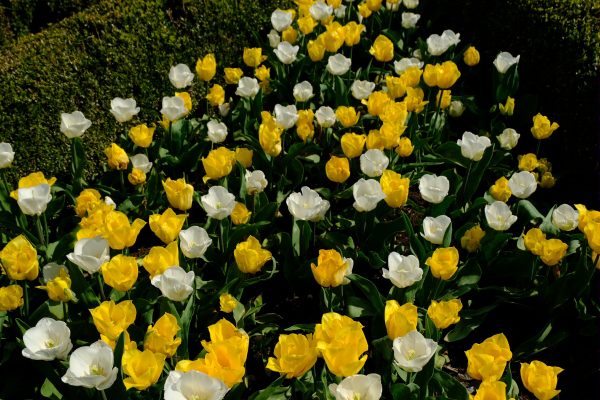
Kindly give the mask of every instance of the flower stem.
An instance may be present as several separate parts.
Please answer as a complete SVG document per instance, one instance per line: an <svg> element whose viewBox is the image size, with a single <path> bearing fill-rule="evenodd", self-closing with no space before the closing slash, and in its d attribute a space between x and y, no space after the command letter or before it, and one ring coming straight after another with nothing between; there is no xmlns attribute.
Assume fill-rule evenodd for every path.
<svg viewBox="0 0 600 400"><path fill-rule="evenodd" d="M43 232L42 222L41 220L41 216L38 216L36 219L36 225L38 237L41 243L45 248L46 245L45 236Z"/></svg>

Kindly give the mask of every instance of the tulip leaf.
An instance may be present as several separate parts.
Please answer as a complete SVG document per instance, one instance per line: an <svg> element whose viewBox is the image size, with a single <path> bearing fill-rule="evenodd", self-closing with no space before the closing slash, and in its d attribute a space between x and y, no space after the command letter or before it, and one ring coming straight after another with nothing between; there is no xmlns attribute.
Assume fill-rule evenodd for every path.
<svg viewBox="0 0 600 400"><path fill-rule="evenodd" d="M517 214L526 214L531 222L535 224L535 221L544 219L544 217L537 209L529 200L520 200L518 203Z"/></svg>
<svg viewBox="0 0 600 400"><path fill-rule="evenodd" d="M374 309L377 315L383 315L385 307L383 299L379 291L375 285L368 279L356 274L352 274L347 277L355 285L359 288L370 302Z"/></svg>
<svg viewBox="0 0 600 400"><path fill-rule="evenodd" d="M120 378L119 373L122 374L122 359L124 351L125 337L125 332L122 332L119 336L116 341L114 352L114 367L117 367L119 371L117 379L114 383L110 388L106 390L107 398L113 399L124 400L128 398L124 384L122 379Z"/></svg>
<svg viewBox="0 0 600 400"><path fill-rule="evenodd" d="M43 397L53 399L62 399L62 395L48 378L46 378L40 389L40 393L41 393Z"/></svg>
<svg viewBox="0 0 600 400"><path fill-rule="evenodd" d="M470 171L462 184L464 185L461 198L460 196L459 204L465 204L470 201L471 198L479 187L486 172L488 172L488 168L494 154L495 145L494 144L486 149L481 160L477 161L470 161L471 163Z"/></svg>
<svg viewBox="0 0 600 400"><path fill-rule="evenodd" d="M415 234L413 229L412 224L407 214L403 212L402 215L402 220L404 224L404 227L408 236L410 243L411 251L416 255L420 262L425 262L426 252L425 248L419 239Z"/></svg>
<svg viewBox="0 0 600 400"><path fill-rule="evenodd" d="M86 157L81 138L73 138L71 141L72 157L71 170L72 176L73 192L78 193L82 190L82 179L86 164Z"/></svg>
<svg viewBox="0 0 600 400"><path fill-rule="evenodd" d="M182 342L178 350L178 355L184 359L187 359L189 356L188 341L189 341L190 328L192 320L194 314L195 304L194 300L196 296L190 295L185 308L182 314L180 319L181 329L181 336Z"/></svg>
<svg viewBox="0 0 600 400"><path fill-rule="evenodd" d="M289 389L289 387L283 387L280 385L284 382L285 376L281 376L273 382L266 388L260 391L254 395L248 398L251 400L284 400L288 398L285 394Z"/></svg>
<svg viewBox="0 0 600 400"><path fill-rule="evenodd" d="M442 393L446 395L448 399L449 398L455 400L469 400L469 394L465 386L452 376L445 372L439 370L434 372L433 378L434 382L438 384Z"/></svg>

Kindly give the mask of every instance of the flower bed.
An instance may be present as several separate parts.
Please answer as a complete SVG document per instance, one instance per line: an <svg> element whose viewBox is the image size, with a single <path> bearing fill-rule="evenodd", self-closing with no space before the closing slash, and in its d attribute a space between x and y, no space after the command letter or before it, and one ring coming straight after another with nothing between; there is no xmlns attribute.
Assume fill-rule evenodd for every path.
<svg viewBox="0 0 600 400"><path fill-rule="evenodd" d="M93 124L84 110L61 114L60 131L69 139L72 152L71 182L59 182L39 172L23 177L13 191L3 182L0 199L3 223L0 301L2 337L8 339L8 366L28 359L44 378L34 389L47 398L285 399L334 398L338 399L515 398L525 390L539 399L555 398L561 368L536 355L556 341L554 319L567 304L575 304L581 320L598 314L589 294L589 283L596 271L600 214L581 205L558 205L539 211L535 204L555 181L551 163L543 157L543 143L559 132L559 124L540 113L531 114L531 126L513 126L511 116L519 104L519 57L500 51L491 66L480 65L480 52L451 30L420 37L416 26L425 26L418 0L349 2L298 0L296 10L274 10L265 48L245 48L239 65L223 68L224 85L217 84L218 55L207 54L198 59L194 72L185 64L174 65L167 74L175 90L162 98L161 121L153 119L155 111L138 107L135 99L113 98L110 111L122 128L118 142L106 148L106 173L96 182L85 181L86 154L81 138ZM487 316L506 305L537 305L542 322L533 326L536 333L511 347L517 326L488 332L481 328ZM465 90L472 69L488 68L494 77L488 83L495 99L493 107L482 109L479 100ZM8 168L16 155L8 143L0 143L0 167ZM530 133L537 143L535 149L524 149L519 139ZM464 366L469 379L458 379ZM456 350L468 342L464 356Z"/></svg>

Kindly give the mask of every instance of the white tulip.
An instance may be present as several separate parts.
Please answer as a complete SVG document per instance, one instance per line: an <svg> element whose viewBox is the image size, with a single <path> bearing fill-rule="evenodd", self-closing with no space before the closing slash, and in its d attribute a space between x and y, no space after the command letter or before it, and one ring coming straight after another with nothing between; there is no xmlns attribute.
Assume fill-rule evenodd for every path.
<svg viewBox="0 0 600 400"><path fill-rule="evenodd" d="M416 67L420 69L424 66L424 63L417 58L403 58L399 60L394 62L394 69L396 73L396 74L400 75L409 68L414 67Z"/></svg>
<svg viewBox="0 0 600 400"><path fill-rule="evenodd" d="M378 203L386 197L382 190L379 182L373 179L366 180L361 178L353 186L353 196L355 201L353 206L357 211L362 212L371 211L375 209Z"/></svg>
<svg viewBox="0 0 600 400"><path fill-rule="evenodd" d="M386 8L391 11L394 12L398 11L402 2L401 0L395 3L391 3L388 1L386 1Z"/></svg>
<svg viewBox="0 0 600 400"><path fill-rule="evenodd" d="M454 100L450 102L449 111L449 115L452 117L456 118L462 116L466 108L462 102L458 100Z"/></svg>
<svg viewBox="0 0 600 400"><path fill-rule="evenodd" d="M446 30L440 35L434 34L429 36L427 40L428 51L431 55L438 56L444 53L452 46L457 45L460 41L460 34L454 32L450 30Z"/></svg>
<svg viewBox="0 0 600 400"><path fill-rule="evenodd" d="M517 221L517 217L513 215L508 205L503 202L499 201L494 201L493 203L485 206L485 212L486 220L489 226L493 229L499 231L504 231L510 228L511 225Z"/></svg>
<svg viewBox="0 0 600 400"><path fill-rule="evenodd" d="M352 63L350 58L347 58L341 54L337 54L332 56L329 56L328 61L327 68L326 66L327 71L333 75L342 75L346 73L350 68Z"/></svg>
<svg viewBox="0 0 600 400"><path fill-rule="evenodd" d="M304 102L310 100L314 95L313 90L313 86L308 81L304 81L295 85L293 89L293 95L296 101L300 102Z"/></svg>
<svg viewBox="0 0 600 400"><path fill-rule="evenodd" d="M250 171L246 170L245 175L245 181L247 194L252 195L262 192L267 187L268 183L265 176L264 172L260 170Z"/></svg>
<svg viewBox="0 0 600 400"><path fill-rule="evenodd" d="M13 150L11 144L3 142L1 142L0 145L0 169L10 167L14 159L15 152Z"/></svg>
<svg viewBox="0 0 600 400"><path fill-rule="evenodd" d="M207 123L207 128L209 140L214 143L219 143L223 142L226 138L228 133L228 129L226 125L222 122L212 119Z"/></svg>
<svg viewBox="0 0 600 400"><path fill-rule="evenodd" d="M183 372L172 370L169 374L165 382L164 389L164 400L219 400L223 399L229 389L224 382L217 378L212 377L202 372L194 370Z"/></svg>
<svg viewBox="0 0 600 400"><path fill-rule="evenodd" d="M270 44L271 48L276 48L281 42L281 38L277 30L273 29L272 29L267 36Z"/></svg>
<svg viewBox="0 0 600 400"><path fill-rule="evenodd" d="M451 223L451 219L445 215L441 215L435 218L429 216L424 219L423 224L423 233L422 235L425 239L433 244L440 245L443 243L444 237L447 230Z"/></svg>
<svg viewBox="0 0 600 400"><path fill-rule="evenodd" d="M408 9L413 9L419 6L419 0L403 0L404 6Z"/></svg>
<svg viewBox="0 0 600 400"><path fill-rule="evenodd" d="M395 363L402 369L408 372L420 372L435 354L437 349L437 344L434 340L424 337L418 330L413 330L405 335L395 338L393 342L393 347Z"/></svg>
<svg viewBox="0 0 600 400"><path fill-rule="evenodd" d="M423 59L423 55L421 51L421 49L415 49L412 54L413 57L419 60L421 60Z"/></svg>
<svg viewBox="0 0 600 400"><path fill-rule="evenodd" d="M286 204L290 213L298 220L307 220L315 222L322 220L329 209L330 203L326 200L322 199L318 193L308 187L305 186L301 188L301 192L295 192L289 195L286 200Z"/></svg>
<svg viewBox="0 0 600 400"><path fill-rule="evenodd" d="M221 220L228 217L232 212L235 205L235 197L233 194L229 193L227 189L221 186L212 186L209 190L207 195L201 196L201 203L208 216L215 219Z"/></svg>
<svg viewBox="0 0 600 400"><path fill-rule="evenodd" d="M88 388L95 388L98 390L104 390L110 388L117 378L118 368L114 366L114 356L112 348L102 340L100 340L88 346L83 346L75 350L71 355L69 361L69 367L62 379L63 382L73 386L80 386Z"/></svg>
<svg viewBox="0 0 600 400"><path fill-rule="evenodd" d="M22 351L22 355L27 358L34 360L50 361L56 359L66 359L73 346L70 337L70 331L65 322L55 320L51 318L42 318L37 322L36 326L29 329L23 334L23 340L25 347Z"/></svg>
<svg viewBox="0 0 600 400"><path fill-rule="evenodd" d="M283 64L290 64L297 60L297 54L299 50L299 46L295 46L286 41L285 41L278 44L277 48L274 49L274 53Z"/></svg>
<svg viewBox="0 0 600 400"><path fill-rule="evenodd" d="M383 277L390 280L395 287L402 288L406 288L421 280L423 275L423 271L420 267L418 258L414 255L402 256L396 252L391 252L388 257L388 264L389 270L384 268L382 270Z"/></svg>
<svg viewBox="0 0 600 400"><path fill-rule="evenodd" d="M271 15L271 22L273 27L277 32L281 32L290 27L293 21L293 16L291 12L278 9L274 11Z"/></svg>
<svg viewBox="0 0 600 400"><path fill-rule="evenodd" d="M187 272L179 266L171 266L162 273L163 274L155 275L151 280L151 284L159 289L163 296L167 297L169 300L182 302L186 300L194 290L193 287L195 276L194 271Z"/></svg>
<svg viewBox="0 0 600 400"><path fill-rule="evenodd" d="M153 165L153 163L149 161L148 157L144 154L138 154L134 155L129 157L129 158L133 167L142 171L146 174L149 173Z"/></svg>
<svg viewBox="0 0 600 400"><path fill-rule="evenodd" d="M476 161L480 161L486 149L492 145L490 139L484 136L479 136L467 131L463 133L462 139L458 139L457 143L460 147L462 156L471 160Z"/></svg>
<svg viewBox="0 0 600 400"><path fill-rule="evenodd" d="M450 185L449 180L444 176L438 176L434 174L426 174L421 177L419 181L419 190L421 195L423 199L430 203L437 204L441 203L448 194Z"/></svg>
<svg viewBox="0 0 600 400"><path fill-rule="evenodd" d="M511 53L505 52L500 52L497 56L493 63L499 73L503 74L506 73L511 66L519 63L520 55L513 57Z"/></svg>
<svg viewBox="0 0 600 400"><path fill-rule="evenodd" d="M174 87L178 89L182 89L190 85L193 81L194 75L188 66L181 63L171 67L169 73L169 79L171 83Z"/></svg>
<svg viewBox="0 0 600 400"><path fill-rule="evenodd" d="M67 257L70 261L86 272L92 274L98 271L102 265L110 260L109 244L107 240L99 236L91 238L84 238L77 241L73 252L68 254Z"/></svg>
<svg viewBox="0 0 600 400"><path fill-rule="evenodd" d="M566 231L572 231L578 227L579 215L578 211L569 205L567 204L563 204L554 209L552 216L552 222L555 226L561 230Z"/></svg>
<svg viewBox="0 0 600 400"><path fill-rule="evenodd" d="M86 119L83 113L79 111L75 111L71 113L61 113L61 126L60 128L61 132L67 136L67 138L73 138L82 136L84 133L92 124L90 120Z"/></svg>
<svg viewBox="0 0 600 400"><path fill-rule="evenodd" d="M32 187L18 189L18 198L17 202L19 207L24 214L32 216L35 215L40 216L46 209L48 204L52 198L50 191L52 190L49 184L40 184Z"/></svg>
<svg viewBox="0 0 600 400"><path fill-rule="evenodd" d="M118 122L122 123L130 120L139 113L140 109L139 107L136 107L136 101L132 98L125 99L117 97L111 100L111 109L110 111Z"/></svg>
<svg viewBox="0 0 600 400"><path fill-rule="evenodd" d="M113 209L116 209L117 205L116 204L111 197L107 196L106 196L104 201L106 205L113 207Z"/></svg>
<svg viewBox="0 0 600 400"><path fill-rule="evenodd" d="M229 113L231 105L229 104L231 103L224 103L220 105L219 104L218 109L219 113L222 117L226 117Z"/></svg>
<svg viewBox="0 0 600 400"><path fill-rule="evenodd" d="M497 138L500 143L501 147L506 150L510 150L516 146L521 135L515 131L515 130L511 128L507 128L503 130L502 134L498 135Z"/></svg>
<svg viewBox="0 0 600 400"><path fill-rule="evenodd" d="M403 28L407 29L416 28L416 25L419 20L421 16L418 14L407 12L403 12L402 15L402 20L401 24Z"/></svg>
<svg viewBox="0 0 600 400"><path fill-rule="evenodd" d="M160 110L161 114L165 116L169 121L174 121L186 115L188 111L185 106L184 100L181 97L175 96L171 97L163 97L162 102L162 109Z"/></svg>
<svg viewBox="0 0 600 400"><path fill-rule="evenodd" d="M192 259L202 257L213 242L204 228L197 226L192 226L184 230L181 230L179 234L180 248L185 257Z"/></svg>
<svg viewBox="0 0 600 400"><path fill-rule="evenodd" d="M293 127L296 123L298 119L298 114L296 106L294 105L283 106L279 104L276 104L274 109L275 119L278 126L284 129L289 129Z"/></svg>
<svg viewBox="0 0 600 400"><path fill-rule="evenodd" d="M239 96L245 98L254 98L258 93L260 89L259 83L258 83L257 79L248 77L243 77L239 80L237 89L235 93Z"/></svg>
<svg viewBox="0 0 600 400"><path fill-rule="evenodd" d="M381 176L389 164L389 160L382 150L375 149L368 150L360 156L360 167L362 172L371 178Z"/></svg>
<svg viewBox="0 0 600 400"><path fill-rule="evenodd" d="M523 199L527 198L536 191L537 187L537 181L535 177L531 172L527 171L522 171L513 174L509 180L508 185L513 195L518 198Z"/></svg>
<svg viewBox="0 0 600 400"><path fill-rule="evenodd" d="M312 18L320 22L325 21L328 17L332 15L333 11L333 7L327 5L323 0L319 0L308 9Z"/></svg>
<svg viewBox="0 0 600 400"><path fill-rule="evenodd" d="M359 374L346 377L338 384L330 384L329 389L336 400L354 400L358 399L363 400L378 400L381 398L383 390L381 380L381 375L376 374L363 375Z"/></svg>
<svg viewBox="0 0 600 400"><path fill-rule="evenodd" d="M352 95L355 99L360 100L368 98L374 90L376 86L374 82L363 80L355 80L351 86L351 91Z"/></svg>
<svg viewBox="0 0 600 400"><path fill-rule="evenodd" d="M315 116L319 125L324 128L328 128L334 125L336 121L335 111L329 106L322 106L316 111Z"/></svg>
<svg viewBox="0 0 600 400"><path fill-rule="evenodd" d="M336 17L341 19L345 17L347 7L344 5L340 5L339 7L334 9L334 14Z"/></svg>

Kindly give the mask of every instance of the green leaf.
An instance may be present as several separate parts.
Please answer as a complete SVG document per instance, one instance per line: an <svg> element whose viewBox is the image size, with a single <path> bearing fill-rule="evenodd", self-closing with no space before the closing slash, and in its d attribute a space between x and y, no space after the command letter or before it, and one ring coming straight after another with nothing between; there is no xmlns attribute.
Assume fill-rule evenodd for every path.
<svg viewBox="0 0 600 400"><path fill-rule="evenodd" d="M465 387L456 379L450 375L442 371L435 371L433 378L434 381L439 384L442 389L444 394L449 398L455 400L469 400L469 394Z"/></svg>
<svg viewBox="0 0 600 400"><path fill-rule="evenodd" d="M178 349L178 355L184 359L188 359L189 355L188 343L189 339L190 329L195 307L195 301L194 303L195 296L191 295L181 316L180 322L181 326L181 336L182 342Z"/></svg>
<svg viewBox="0 0 600 400"><path fill-rule="evenodd" d="M483 179L484 175L487 171L493 156L495 144L491 144L493 145L487 148L481 160L476 162L472 161L469 161L475 165L467 176L466 180L464 183L464 188L460 204L465 204L470 201L471 198L478 189Z"/></svg>
<svg viewBox="0 0 600 400"><path fill-rule="evenodd" d="M385 309L384 300L376 286L369 280L359 275L352 274L348 276L349 280L361 290L373 307L377 315L383 315Z"/></svg>
<svg viewBox="0 0 600 400"><path fill-rule="evenodd" d="M412 252L419 258L420 262L424 262L427 254L425 248L414 231L410 220L407 214L403 212L402 215L402 219L406 232L408 235Z"/></svg>
<svg viewBox="0 0 600 400"><path fill-rule="evenodd" d="M128 398L125 387L123 382L122 375L122 359L124 351L125 334L126 333L122 332L117 339L114 351L114 366L118 368L119 372L117 378L115 382L110 388L106 390L107 397L111 399L124 400Z"/></svg>

